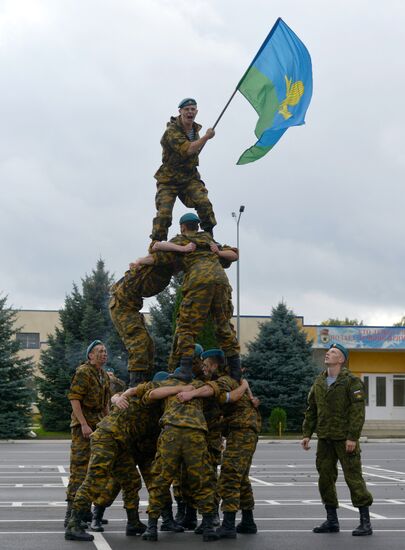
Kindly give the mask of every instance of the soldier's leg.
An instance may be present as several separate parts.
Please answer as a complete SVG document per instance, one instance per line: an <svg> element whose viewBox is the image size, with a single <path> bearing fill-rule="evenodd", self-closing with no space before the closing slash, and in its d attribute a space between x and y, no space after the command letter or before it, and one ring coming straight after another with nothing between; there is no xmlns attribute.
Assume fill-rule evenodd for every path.
<svg viewBox="0 0 405 550"><path fill-rule="evenodd" d="M336 453L340 461L345 479L350 491L353 506L358 508L372 506L373 498L366 486L366 484L362 474L361 457L361 451L358 441L354 453L346 453L345 441L335 441L335 447Z"/></svg>
<svg viewBox="0 0 405 550"><path fill-rule="evenodd" d="M91 524L91 529L94 531L102 531L105 529L101 526L108 523L108 520L103 519L105 510L106 508L111 506L117 497L121 489L120 485L114 477L110 476L98 495L93 501L94 506L93 511L93 516Z"/></svg>
<svg viewBox="0 0 405 550"><path fill-rule="evenodd" d="M67 490L67 500L72 501L75 499L76 492L85 479L90 456L90 439L86 438L82 435L81 426L72 427L71 432L72 440L71 444L70 463L70 475Z"/></svg>
<svg viewBox="0 0 405 550"><path fill-rule="evenodd" d="M167 240L168 230L172 222L172 212L175 201L178 195L178 186L175 184L163 184L157 183L157 191L155 199L156 209L156 216L153 220L153 225L152 232L150 236L152 240L163 241Z"/></svg>
<svg viewBox="0 0 405 550"><path fill-rule="evenodd" d="M324 504L338 509L338 500L336 490L336 482L338 475L337 465L338 457L335 451L334 442L330 440L319 439L317 444L316 461L316 467L319 475L318 486L321 498Z"/></svg>
<svg viewBox="0 0 405 550"><path fill-rule="evenodd" d="M208 191L201 179L193 179L182 192L181 199L184 204L189 207L195 208L201 221L200 225L203 230L212 233L213 227L217 224L213 210L212 204L208 198Z"/></svg>

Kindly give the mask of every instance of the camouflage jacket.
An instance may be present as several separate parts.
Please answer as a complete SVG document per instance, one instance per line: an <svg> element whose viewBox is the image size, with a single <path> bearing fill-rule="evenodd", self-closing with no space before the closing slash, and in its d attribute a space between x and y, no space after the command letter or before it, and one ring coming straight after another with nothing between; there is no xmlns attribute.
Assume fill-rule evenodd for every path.
<svg viewBox="0 0 405 550"><path fill-rule="evenodd" d="M259 411L255 408L246 392L239 401L232 403L226 403L227 394L233 390L238 388L239 384L234 379L227 375L219 377L216 381L207 382L214 390L214 394L217 398L222 408L225 435L230 430L251 429L259 434L261 427L261 417Z"/></svg>
<svg viewBox="0 0 405 550"><path fill-rule="evenodd" d="M69 400L76 400L80 401L82 412L87 422L92 429L95 429L96 424L102 419L110 401L110 383L109 378L103 369L99 369L87 362L77 368L72 380L70 388L67 396ZM72 411L70 427L74 427L81 424Z"/></svg>
<svg viewBox="0 0 405 550"><path fill-rule="evenodd" d="M159 183L186 183L195 178L199 179L200 175L197 169L198 163L198 153L189 156L187 152L190 144L190 140L181 123L179 115L178 117L172 117L167 124L167 128L161 139L162 150L162 164L154 176ZM199 132L201 127L198 123L193 123L194 133L194 141L199 139Z"/></svg>
<svg viewBox="0 0 405 550"><path fill-rule="evenodd" d="M210 246L214 241L211 235L206 232L191 232L186 235L178 235L169 241L183 246L191 242L195 243L197 248L194 252L186 254L174 252L164 252L160 251L153 253L154 258L156 265L170 263L172 264L180 259L182 262L182 269L185 274L184 281L182 287L183 293L191 288L195 288L199 286L204 287L213 284L221 284L229 286L229 281L225 272L217 255L211 251Z"/></svg>
<svg viewBox="0 0 405 550"><path fill-rule="evenodd" d="M141 266L137 268L126 271L125 275L111 287L110 291L112 296L110 307L114 299L121 301L130 301L132 305L137 304L140 311L144 302L142 298L154 296L164 290L169 283L174 269L172 265L167 264L162 266Z"/></svg>
<svg viewBox="0 0 405 550"><path fill-rule="evenodd" d="M167 397L164 401L164 411L159 423L163 428L170 425L185 428L191 428L201 430L207 433L207 425L203 411L203 398L197 398L187 402L182 402L177 399L177 395ZM158 384L161 386L189 385L181 381L174 378L170 378ZM154 402L150 398L147 384L144 384L144 390L140 389L139 391L145 391L142 400L146 406ZM197 388L201 387L205 384L198 380L194 380L190 383Z"/></svg>
<svg viewBox="0 0 405 550"><path fill-rule="evenodd" d="M324 439L357 441L360 437L365 418L365 395L364 386L361 380L347 369L343 367L336 380L331 386L327 387L327 370L321 373L316 379L309 393L308 404L303 425L303 437L311 437L315 431L318 437Z"/></svg>
<svg viewBox="0 0 405 550"><path fill-rule="evenodd" d="M162 408L160 403L155 401L149 406L145 406L140 398L135 396L130 398L128 408L124 409L120 409L114 406L110 414L102 419L97 425L97 429L110 433L111 437L126 447L132 448L144 439L151 440L149 439L157 440L160 432L159 424L159 420L162 413Z"/></svg>

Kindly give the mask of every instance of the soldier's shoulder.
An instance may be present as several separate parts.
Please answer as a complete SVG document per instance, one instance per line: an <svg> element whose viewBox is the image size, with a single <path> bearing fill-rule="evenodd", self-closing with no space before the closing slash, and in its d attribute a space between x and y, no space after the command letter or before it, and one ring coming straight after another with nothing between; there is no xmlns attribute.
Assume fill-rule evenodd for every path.
<svg viewBox="0 0 405 550"><path fill-rule="evenodd" d="M75 374L89 373L91 369L91 368L90 364L86 363L83 363L78 366L75 371Z"/></svg>

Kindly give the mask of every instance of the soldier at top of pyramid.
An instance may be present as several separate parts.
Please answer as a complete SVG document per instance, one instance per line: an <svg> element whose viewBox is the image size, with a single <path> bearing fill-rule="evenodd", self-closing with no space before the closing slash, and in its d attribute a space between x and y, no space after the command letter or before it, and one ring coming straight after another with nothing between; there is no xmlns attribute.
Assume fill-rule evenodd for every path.
<svg viewBox="0 0 405 550"><path fill-rule="evenodd" d="M154 219L151 237L153 241L167 241L168 230L172 222L172 210L177 197L188 207L196 210L201 221L201 228L211 233L216 222L211 202L208 198L208 192L197 169L199 152L208 140L214 137L215 131L209 127L204 136L200 137L199 133L201 126L194 121L198 112L196 100L192 98L185 98L179 104L179 116L171 118L167 124L167 128L161 139L162 150L162 164L154 176L157 181L157 190L155 201L157 213Z"/></svg>

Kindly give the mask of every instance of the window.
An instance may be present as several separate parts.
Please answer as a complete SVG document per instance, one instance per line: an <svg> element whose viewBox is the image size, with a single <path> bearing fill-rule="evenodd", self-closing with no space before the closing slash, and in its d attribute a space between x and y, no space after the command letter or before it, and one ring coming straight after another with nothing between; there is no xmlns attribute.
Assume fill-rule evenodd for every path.
<svg viewBox="0 0 405 550"><path fill-rule="evenodd" d="M393 405L400 407L405 407L405 375L393 375Z"/></svg>
<svg viewBox="0 0 405 550"><path fill-rule="evenodd" d="M40 347L40 334L38 333L28 333L20 332L16 334L17 341L21 342L20 343L22 349L39 349Z"/></svg>
<svg viewBox="0 0 405 550"><path fill-rule="evenodd" d="M365 405L368 406L369 404L369 376L364 376L363 381L365 389Z"/></svg>
<svg viewBox="0 0 405 550"><path fill-rule="evenodd" d="M385 407L386 405L386 377L377 376L376 379L376 406L379 407Z"/></svg>

